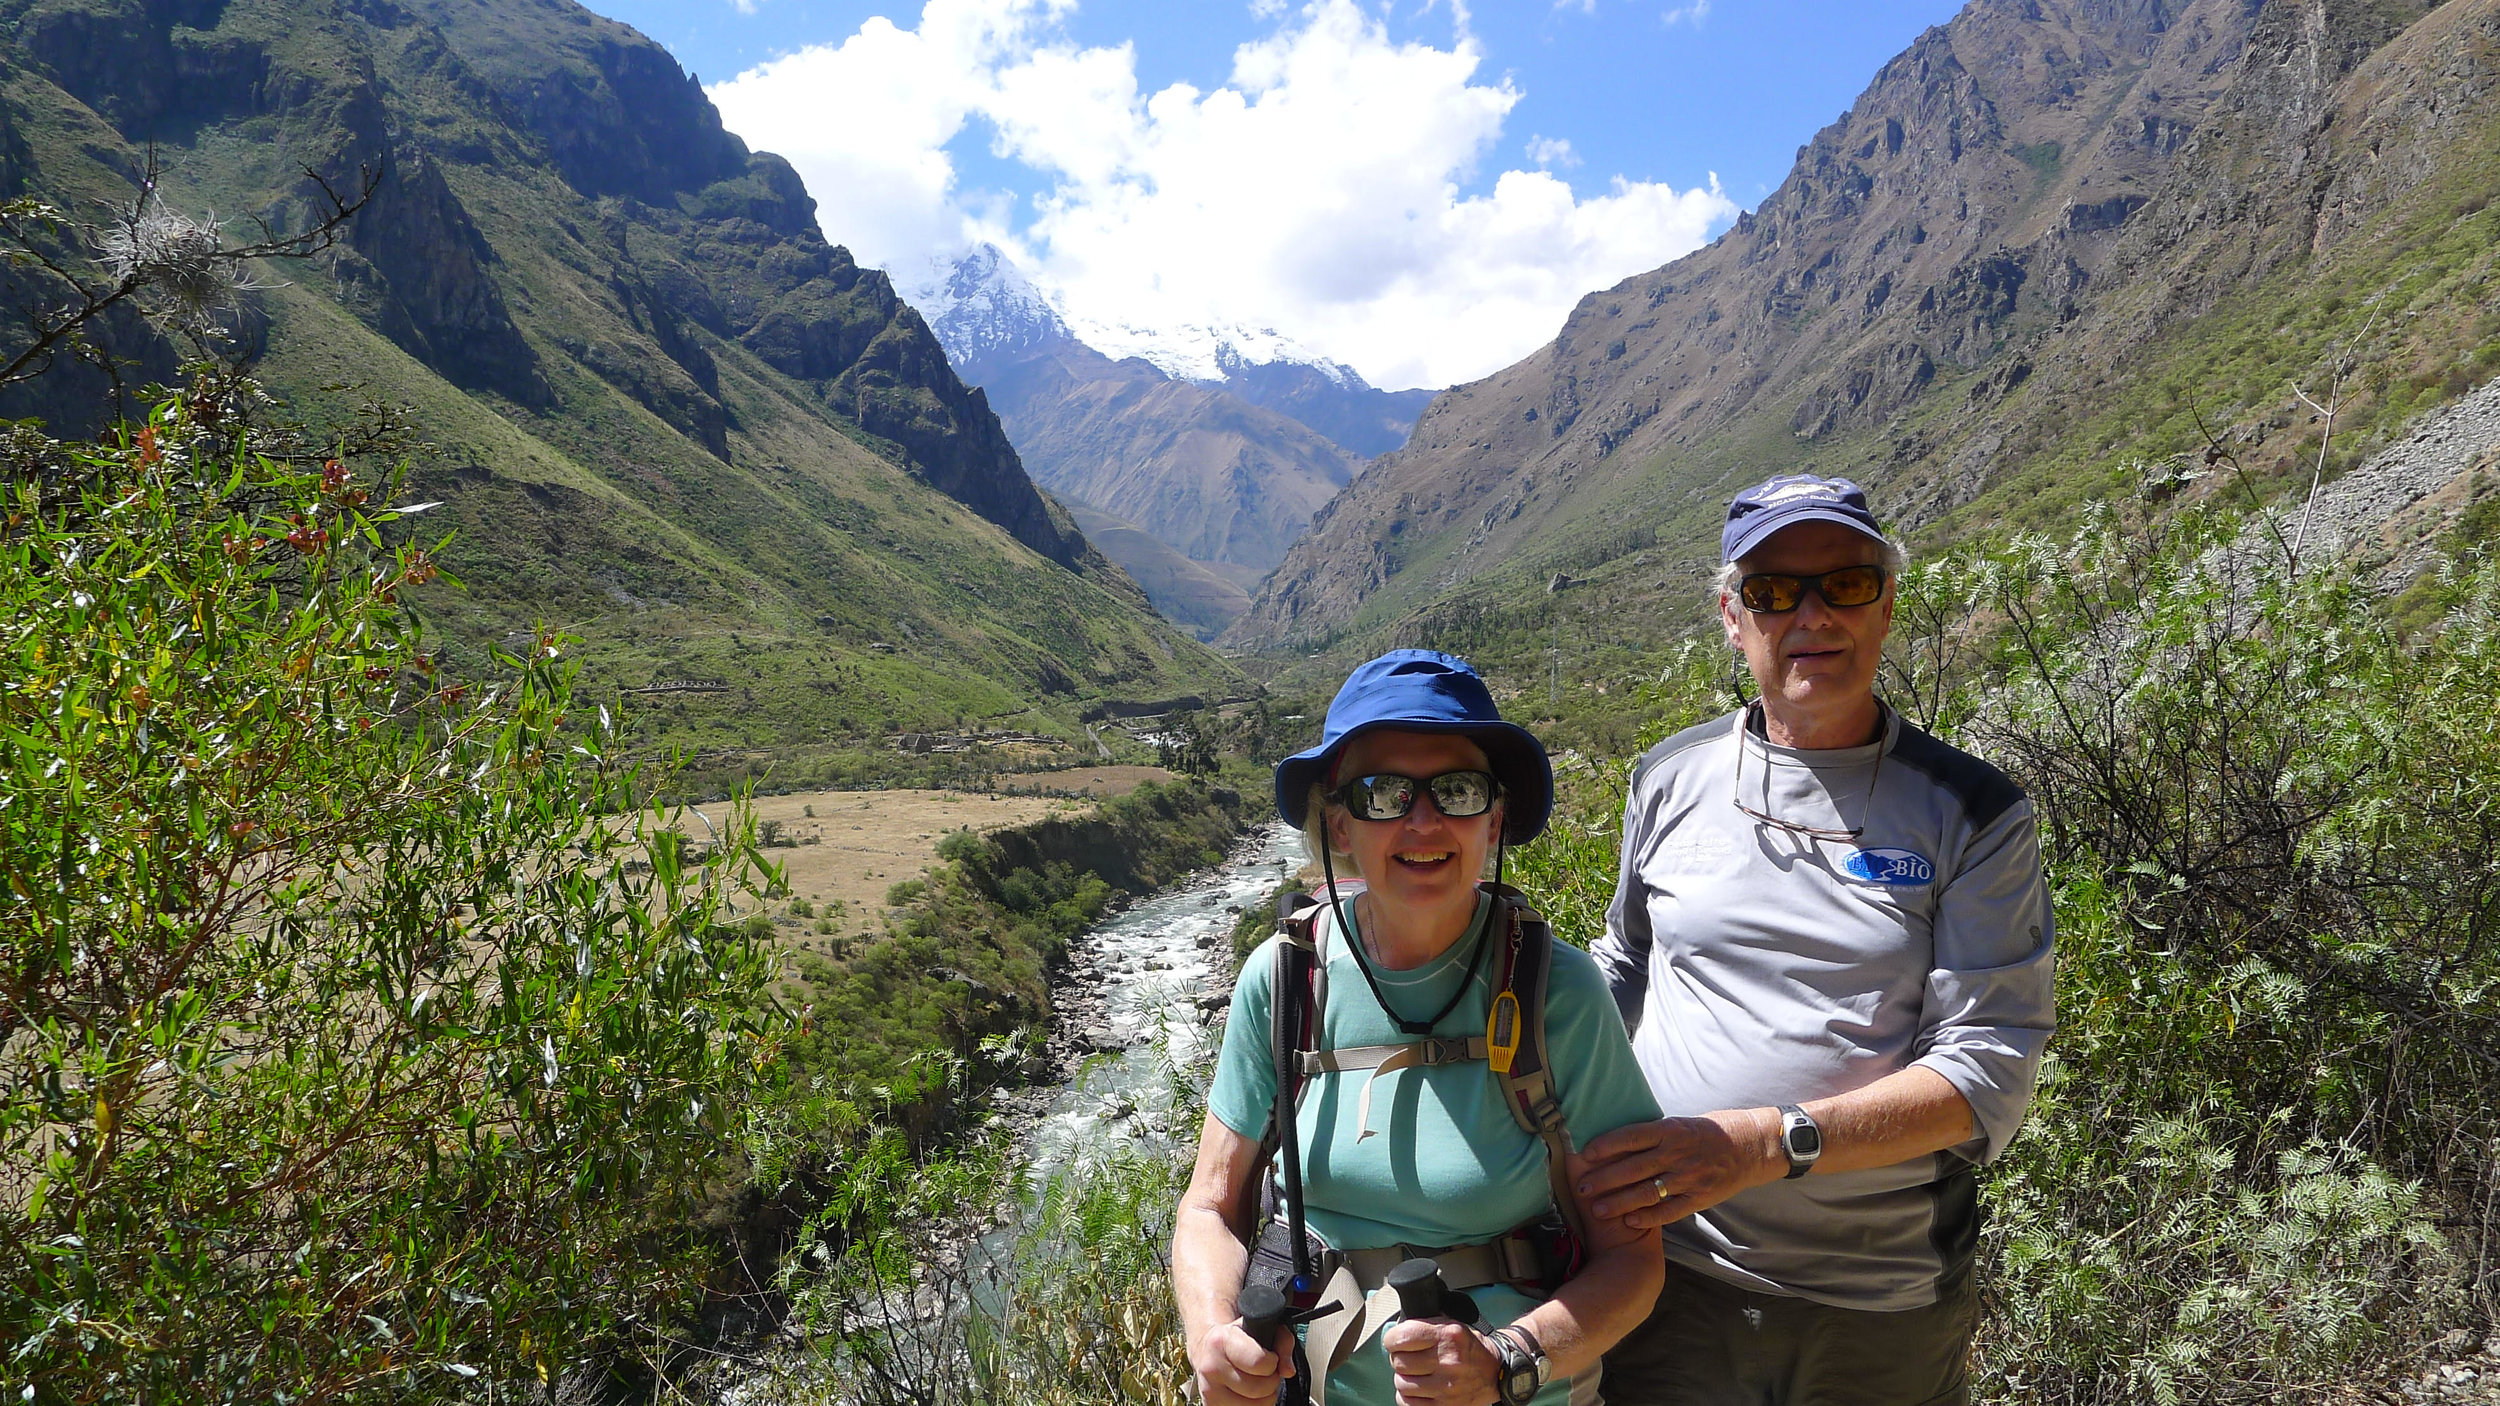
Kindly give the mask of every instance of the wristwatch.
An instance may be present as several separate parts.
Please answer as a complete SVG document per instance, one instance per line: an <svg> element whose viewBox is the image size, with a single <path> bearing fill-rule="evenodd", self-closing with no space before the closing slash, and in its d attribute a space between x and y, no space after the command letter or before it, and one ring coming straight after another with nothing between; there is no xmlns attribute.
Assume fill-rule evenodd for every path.
<svg viewBox="0 0 2500 1406"><path fill-rule="evenodd" d="M1824 1150L1819 1124L1798 1105L1791 1104L1778 1107L1782 1123L1781 1144L1789 1163L1788 1179L1800 1178L1810 1172Z"/></svg>
<svg viewBox="0 0 2500 1406"><path fill-rule="evenodd" d="M1492 1330L1487 1339L1498 1360L1497 1393L1501 1406L1526 1406L1550 1379L1552 1363L1531 1331L1517 1324Z"/></svg>

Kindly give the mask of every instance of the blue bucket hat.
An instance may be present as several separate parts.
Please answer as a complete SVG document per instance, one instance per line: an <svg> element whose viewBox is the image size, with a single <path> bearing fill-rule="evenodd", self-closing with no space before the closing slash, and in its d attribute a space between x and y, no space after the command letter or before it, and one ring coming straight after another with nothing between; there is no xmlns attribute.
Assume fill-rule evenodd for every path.
<svg viewBox="0 0 2500 1406"><path fill-rule="evenodd" d="M1479 744L1502 787L1506 804L1504 836L1510 843L1525 843L1541 831L1553 807L1553 779L1544 745L1522 727L1502 720L1485 682L1465 660L1435 650L1395 649L1354 669L1327 710L1321 743L1279 762L1275 774L1277 808L1289 824L1303 826L1311 783L1328 779L1341 747L1359 734L1383 730L1462 734Z"/></svg>
<svg viewBox="0 0 2500 1406"><path fill-rule="evenodd" d="M1861 487L1848 479L1799 474L1775 476L1738 494L1730 504L1722 536L1723 562L1736 562L1780 529L1805 521L1829 521L1848 526L1881 543L1884 533Z"/></svg>

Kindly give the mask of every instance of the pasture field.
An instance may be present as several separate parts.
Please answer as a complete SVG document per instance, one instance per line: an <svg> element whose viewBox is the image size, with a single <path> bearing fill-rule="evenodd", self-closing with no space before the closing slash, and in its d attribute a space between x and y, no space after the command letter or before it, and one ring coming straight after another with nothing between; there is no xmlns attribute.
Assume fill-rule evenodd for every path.
<svg viewBox="0 0 2500 1406"><path fill-rule="evenodd" d="M778 917L794 920L803 932L828 919L835 934L860 935L882 931L888 895L896 885L922 880L935 865L939 839L963 828L981 834L1028 824L1055 814L1075 815L1148 782L1170 781L1171 773L1152 766L1108 766L1000 777L999 792L918 789L817 791L757 797L752 806L767 857L785 869L790 902L771 905ZM689 807L725 824L721 805ZM700 821L688 827L691 838L702 839Z"/></svg>

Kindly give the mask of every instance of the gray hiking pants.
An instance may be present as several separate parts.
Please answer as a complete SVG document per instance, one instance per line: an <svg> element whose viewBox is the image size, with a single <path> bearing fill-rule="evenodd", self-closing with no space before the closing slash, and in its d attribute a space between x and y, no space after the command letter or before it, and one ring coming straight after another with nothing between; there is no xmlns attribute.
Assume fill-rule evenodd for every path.
<svg viewBox="0 0 2500 1406"><path fill-rule="evenodd" d="M1977 1309L1972 1276L1966 1269L1946 1285L1936 1305L1894 1313L1843 1309L1792 1297L1751 1292L1670 1262L1654 1313L1604 1357L1602 1393L1607 1406L1965 1406L1969 1400L1968 1357Z"/></svg>

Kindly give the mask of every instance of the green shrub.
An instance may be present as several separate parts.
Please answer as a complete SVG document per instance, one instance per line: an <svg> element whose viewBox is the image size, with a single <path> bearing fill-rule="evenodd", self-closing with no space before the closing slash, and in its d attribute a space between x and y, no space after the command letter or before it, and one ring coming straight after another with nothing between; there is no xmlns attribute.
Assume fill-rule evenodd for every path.
<svg viewBox="0 0 2500 1406"><path fill-rule="evenodd" d="M0 1161L0 1337L7 1396L39 1402L246 1399L404 1400L534 1391L604 1337L678 1312L710 1252L680 1231L708 1183L733 1163L773 1048L765 953L717 919L752 850L735 836L699 865L657 817L608 813L636 782L607 761L613 720L576 715L560 641L544 637L485 677L455 680L424 648L402 596L426 584L435 548L393 543L403 516L340 463L301 469L246 450L235 404L175 401L122 440L85 448L17 437L0 548Z"/></svg>
<svg viewBox="0 0 2500 1406"><path fill-rule="evenodd" d="M950 831L939 839L936 850L939 860L950 863L963 863L980 852L981 844L979 834L967 826Z"/></svg>
<svg viewBox="0 0 2500 1406"><path fill-rule="evenodd" d="M1962 742L2003 764L2034 796L2061 895L2061 1028L2032 1131L1995 1171L1997 1294L1982 1362L1998 1387L2041 1402L2197 1399L2230 1388L2278 1399L2323 1397L2340 1382L2396 1368L2466 1316L2489 1313L2491 1284L2461 1270L2491 1261L2492 1162L2461 1150L2500 1143L2490 1092L2500 1061L2500 960L2487 937L2500 917L2500 709L2489 683L2500 663L2500 573L2484 566L2447 580L2443 623L2408 646L2349 578L2289 568L2273 528L2194 514L2135 529L2102 512L2068 543L2029 539L1940 562L1906 586L1925 597L1910 614L1960 621L1928 636L1966 647L1910 660L1904 674Z"/></svg>

